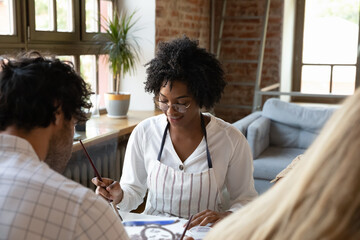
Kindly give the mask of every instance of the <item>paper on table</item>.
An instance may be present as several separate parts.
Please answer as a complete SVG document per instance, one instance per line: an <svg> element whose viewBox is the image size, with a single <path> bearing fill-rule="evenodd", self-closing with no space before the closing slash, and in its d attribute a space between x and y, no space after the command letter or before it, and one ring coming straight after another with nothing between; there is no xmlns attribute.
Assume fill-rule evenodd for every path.
<svg viewBox="0 0 360 240"><path fill-rule="evenodd" d="M165 239L174 240L179 239L184 229L184 225L188 221L185 219L160 217L150 218L147 217L142 219L138 218L134 219L125 218L124 223L125 230L126 230L131 240L150 239ZM133 224L128 224L132 226L130 226L126 223L135 223ZM138 214L140 218L142 214Z"/></svg>

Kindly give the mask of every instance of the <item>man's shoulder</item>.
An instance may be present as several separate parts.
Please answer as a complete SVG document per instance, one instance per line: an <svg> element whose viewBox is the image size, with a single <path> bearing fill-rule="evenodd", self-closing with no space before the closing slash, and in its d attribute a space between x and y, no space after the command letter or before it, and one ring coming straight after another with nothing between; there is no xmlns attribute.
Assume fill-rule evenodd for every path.
<svg viewBox="0 0 360 240"><path fill-rule="evenodd" d="M54 200L62 202L67 202L74 205L81 205L84 200L90 196L95 194L93 191L70 179L69 179L62 175L56 172L51 169L50 170L47 174L48 177L41 186L41 179L37 179L37 181L33 183L37 186L33 186L37 188L38 192L39 191L46 194L50 194L54 196Z"/></svg>
<svg viewBox="0 0 360 240"><path fill-rule="evenodd" d="M91 190L72 180L55 171L49 167L46 163L37 161L39 160L29 158L24 160L20 166L25 166L29 163L28 168L22 167L24 168L14 169L12 173L14 184L21 188L21 183L28 182L31 186L31 188L36 196L36 193L41 194L50 195L54 198L63 199L77 204L82 201L82 200Z"/></svg>
<svg viewBox="0 0 360 240"><path fill-rule="evenodd" d="M13 212L13 216L18 216L14 219L3 222L14 227L29 224L29 232L30 231L39 233L47 236L48 232L42 232L43 227L50 222L54 229L62 232L64 239L74 239L75 231L83 220L84 212L92 206L97 209L103 209L107 207L106 202L98 197L92 191L52 170L44 163L30 158L17 168L8 165L9 171L0 175L1 184L0 189L6 200L1 211ZM14 230L10 238L15 239L22 239L17 237L19 232ZM89 217L97 218L99 214L90 214ZM30 225L34 218L38 225Z"/></svg>

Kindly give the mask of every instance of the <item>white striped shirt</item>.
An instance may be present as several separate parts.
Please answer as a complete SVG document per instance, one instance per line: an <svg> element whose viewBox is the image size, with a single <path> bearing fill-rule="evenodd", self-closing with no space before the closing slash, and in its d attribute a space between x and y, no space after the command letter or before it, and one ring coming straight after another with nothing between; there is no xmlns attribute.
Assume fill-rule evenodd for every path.
<svg viewBox="0 0 360 240"><path fill-rule="evenodd" d="M251 151L246 139L239 130L230 124L209 114L205 114L212 118L206 127L208 144L214 170L216 177L216 183L220 191L226 186L230 196L229 211L235 211L253 199L257 196L254 186L253 173L253 167ZM120 184L125 193L123 199L119 204L120 209L124 211L129 211L136 208L143 200L143 198L148 188L147 183L148 176L156 165L157 158L159 151L163 134L167 123L166 116L163 114L149 118L139 123L132 133L128 142ZM195 174L209 170L206 155L206 146L204 138L200 144L188 158L183 162L179 158L173 146L169 132L166 139L161 159L162 163L177 171L181 171ZM172 199L180 199L182 191L178 190L179 186L175 186L174 193L170 200L170 206L172 203ZM157 182L158 187L164 184L169 186L173 182ZM194 186L193 192L199 190L197 186ZM201 201L207 201L207 198L203 197ZM162 204L162 200L156 204ZM155 191L153 195L158 196Z"/></svg>
<svg viewBox="0 0 360 240"><path fill-rule="evenodd" d="M0 239L122 239L129 239L119 219L113 212L105 200L95 194L90 190L70 180L49 168L47 164L39 160L39 159L31 145L24 139L9 135L0 134Z"/></svg>

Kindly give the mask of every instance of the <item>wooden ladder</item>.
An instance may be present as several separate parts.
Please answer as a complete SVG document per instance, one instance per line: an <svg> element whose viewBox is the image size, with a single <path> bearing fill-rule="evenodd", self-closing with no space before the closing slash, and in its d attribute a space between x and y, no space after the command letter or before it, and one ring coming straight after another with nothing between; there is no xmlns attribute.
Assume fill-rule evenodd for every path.
<svg viewBox="0 0 360 240"><path fill-rule="evenodd" d="M259 97L256 93L260 91L262 72L263 63L265 46L266 40L267 28L269 16L270 0L265 0L265 9L263 14L258 16L248 16L226 17L226 10L227 0L223 0L222 6L221 17L218 34L218 39L216 51L216 55L219 60L222 45L224 40L249 41L256 41L260 42L258 52L258 56L256 60L252 59L220 59L224 63L257 63L256 78L254 81L242 82L233 82L227 83L231 85L250 86L254 86L254 93L252 106L244 105L236 105L226 106L223 104L219 104L223 107L233 107L247 109L252 109L253 112L259 109L261 105L261 96ZM223 32L225 19L229 18L235 18L241 20L249 20L260 19L262 28L260 36L256 38L228 37L223 37ZM214 35L215 21L214 23L215 15L215 0L212 0L212 20L211 27L212 25L211 47L211 51L214 52Z"/></svg>

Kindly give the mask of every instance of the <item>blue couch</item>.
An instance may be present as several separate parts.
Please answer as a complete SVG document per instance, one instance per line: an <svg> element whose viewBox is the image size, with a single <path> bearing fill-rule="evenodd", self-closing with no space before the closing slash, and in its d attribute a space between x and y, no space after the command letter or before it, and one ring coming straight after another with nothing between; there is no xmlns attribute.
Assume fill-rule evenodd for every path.
<svg viewBox="0 0 360 240"><path fill-rule="evenodd" d="M255 187L260 195L273 185L269 182L275 178L278 173L288 166L295 157L305 152L317 136L325 123L336 109L336 107L317 107L303 106L296 104L282 101L276 98L270 98L265 103L262 111L255 112L232 124L239 129L246 137L252 150L253 158Z"/></svg>

